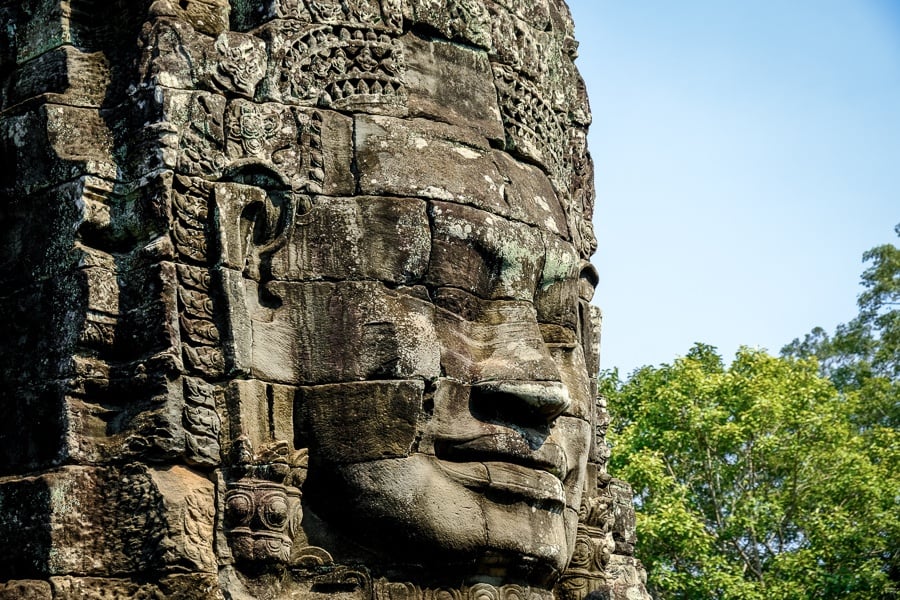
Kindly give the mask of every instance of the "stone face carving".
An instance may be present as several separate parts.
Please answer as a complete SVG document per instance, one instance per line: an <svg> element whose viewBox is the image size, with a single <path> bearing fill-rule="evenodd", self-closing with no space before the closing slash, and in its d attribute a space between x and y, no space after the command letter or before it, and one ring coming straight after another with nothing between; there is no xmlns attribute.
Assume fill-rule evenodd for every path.
<svg viewBox="0 0 900 600"><path fill-rule="evenodd" d="M608 416L593 379L599 364L599 312L589 304L598 278L588 260L594 249L592 164L585 145L590 113L577 69L571 19L562 0L15 0L0 1L0 137L0 284L0 307L10 320L0 339L0 404L6 414L0 433L0 597L432 600L533 600L647 597L634 549L630 487L606 474Z"/></svg>

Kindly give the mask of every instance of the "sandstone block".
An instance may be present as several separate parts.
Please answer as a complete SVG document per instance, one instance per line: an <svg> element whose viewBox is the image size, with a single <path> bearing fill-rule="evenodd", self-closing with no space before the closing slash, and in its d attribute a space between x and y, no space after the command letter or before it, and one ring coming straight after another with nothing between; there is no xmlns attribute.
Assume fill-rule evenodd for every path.
<svg viewBox="0 0 900 600"><path fill-rule="evenodd" d="M295 411L298 416L298 434L309 446L311 460L331 464L350 463L408 456L412 448L422 407L424 384L420 381L368 381L298 388ZM355 435L347 435L348 431L353 431Z"/></svg>
<svg viewBox="0 0 900 600"><path fill-rule="evenodd" d="M545 257L534 300L539 321L543 324L555 325L576 332L579 326L578 305L582 263L573 245L554 236L544 234L543 238L545 250Z"/></svg>
<svg viewBox="0 0 900 600"><path fill-rule="evenodd" d="M17 580L3 583L0 583L0 600L53 600L52 590L48 582L37 580Z"/></svg>
<svg viewBox="0 0 900 600"><path fill-rule="evenodd" d="M414 24L422 25L440 32L446 39L465 42L472 45L484 48L489 48L491 44L490 29L490 15L482 2L474 2L467 0L410 0L404 7L404 16Z"/></svg>
<svg viewBox="0 0 900 600"><path fill-rule="evenodd" d="M46 94L45 98L55 103L99 107L105 98L110 78L108 60L101 52L87 53L67 45L53 49L23 64L12 74L10 84L11 93L0 98L0 110Z"/></svg>
<svg viewBox="0 0 900 600"><path fill-rule="evenodd" d="M224 97L209 92L174 89L157 90L141 90L117 112L119 127L133 129L135 136L125 141L129 149L122 164L127 178L136 179L158 170L174 170L185 175L201 175L219 177L226 164L224 118L226 101Z"/></svg>
<svg viewBox="0 0 900 600"><path fill-rule="evenodd" d="M76 266L84 252L75 241L78 226L85 216L83 200L84 194L84 180L80 179L37 194L12 201L4 206L4 227L0 235L0 281L5 289L11 291L23 285L51 277ZM43 244L30 243L36 239L45 240Z"/></svg>
<svg viewBox="0 0 900 600"><path fill-rule="evenodd" d="M441 341L441 372L464 383L511 380L516 381L559 381L559 370L544 343L536 323L533 308L529 303L498 301L481 310L482 318L472 322L446 310L437 310L435 314L437 336ZM438 305L444 304L442 297L435 297Z"/></svg>
<svg viewBox="0 0 900 600"><path fill-rule="evenodd" d="M161 600L206 600L223 598L221 591L218 587L215 575L199 574L165 576L152 583L139 582L126 578L96 577L53 577L50 581L54 595L53 600L114 600L131 598Z"/></svg>
<svg viewBox="0 0 900 600"><path fill-rule="evenodd" d="M409 116L430 119L461 128L470 129L479 136L489 140L502 141L504 136L492 73L486 52L467 48L460 45L436 40L425 40L413 34L407 34L401 40L406 48L408 70L406 76Z"/></svg>
<svg viewBox="0 0 900 600"><path fill-rule="evenodd" d="M1 576L5 578L44 577L59 575L102 576L137 571L164 573L172 569L187 568L197 571L215 570L212 548L213 515L212 483L180 466L161 470L135 466L120 470L85 467L67 467L37 476L3 480L0 484L0 553L4 558Z"/></svg>
<svg viewBox="0 0 900 600"><path fill-rule="evenodd" d="M186 21L169 17L160 17L147 27L143 35L143 55L140 67L143 75L149 82L176 89L202 89L218 92L228 92L249 98L254 96L257 85L265 74L267 60L263 41L248 34L226 31L213 38L197 31Z"/></svg>
<svg viewBox="0 0 900 600"><path fill-rule="evenodd" d="M221 34L229 29L230 3L226 0L182 0L178 2L165 2L157 4L156 16L171 16L187 21L196 31L213 36Z"/></svg>
<svg viewBox="0 0 900 600"><path fill-rule="evenodd" d="M292 387L268 384L255 380L238 380L231 382L227 394L227 403L229 414L229 438L233 440L241 436L245 437L253 448L259 448L275 442L288 442L293 446L295 437L295 426L294 403L295 391Z"/></svg>
<svg viewBox="0 0 900 600"><path fill-rule="evenodd" d="M557 235L566 236L567 229L564 215L549 180L538 168L516 162L505 153L488 149L483 138L472 137L466 130L438 125L431 121L413 120L408 121L382 117L357 117L355 134L360 188L363 194L417 197L470 205L488 212L539 227Z"/></svg>
<svg viewBox="0 0 900 600"><path fill-rule="evenodd" d="M539 233L533 228L472 207L443 202L430 202L429 209L433 230L432 249L426 281L430 286L456 288L470 292L481 298L517 300L528 302L533 300L543 265L544 243Z"/></svg>
<svg viewBox="0 0 900 600"><path fill-rule="evenodd" d="M55 104L44 104L21 112L0 117L0 156L5 166L0 179L0 189L7 188L11 193L28 194L48 187L52 187L85 175L95 175L112 180L117 174L111 154L112 137L106 124L95 109Z"/></svg>
<svg viewBox="0 0 900 600"><path fill-rule="evenodd" d="M65 44L82 45L89 37L82 24L72 14L71 0L26 0L21 7L23 19L16 32L17 60L21 64L48 51Z"/></svg>
<svg viewBox="0 0 900 600"><path fill-rule="evenodd" d="M280 301L280 308L268 308L262 305L252 306L258 299L258 292L248 284L247 300L252 307L249 312L252 323L252 373L255 378L286 384L312 384L374 379L432 379L438 375L439 353L435 339L431 304L407 293L391 290L376 281L300 283L273 281L265 285L265 290Z"/></svg>
<svg viewBox="0 0 900 600"><path fill-rule="evenodd" d="M635 526L635 512L633 504L633 492L631 487L628 483L618 479L612 479L608 485L614 501L614 507L615 519L613 531L613 537L615 541L615 553L629 557L634 556L634 549L636 541Z"/></svg>
<svg viewBox="0 0 900 600"><path fill-rule="evenodd" d="M356 197L352 198L319 198L309 213L296 219L294 226L288 233L286 243L271 255L271 275L274 279L289 281L318 280L376 279L394 284L411 284L421 281L426 269L431 248L429 223L425 203L421 200L402 198Z"/></svg>

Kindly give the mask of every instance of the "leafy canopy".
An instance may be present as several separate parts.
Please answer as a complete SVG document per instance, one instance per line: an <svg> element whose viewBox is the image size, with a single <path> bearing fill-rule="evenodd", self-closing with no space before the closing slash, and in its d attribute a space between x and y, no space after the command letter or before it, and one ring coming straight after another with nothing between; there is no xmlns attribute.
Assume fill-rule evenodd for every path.
<svg viewBox="0 0 900 600"><path fill-rule="evenodd" d="M785 348L781 357L742 347L728 368L713 347L699 344L671 364L639 369L625 382L614 371L601 377L601 392L607 396L614 420L608 437L614 446L610 471L634 485L638 515L638 555L648 568L651 592L663 599L900 599L900 433L897 428L900 266L900 249L884 245L865 254L872 264L864 273L859 316L829 336L819 329Z"/></svg>

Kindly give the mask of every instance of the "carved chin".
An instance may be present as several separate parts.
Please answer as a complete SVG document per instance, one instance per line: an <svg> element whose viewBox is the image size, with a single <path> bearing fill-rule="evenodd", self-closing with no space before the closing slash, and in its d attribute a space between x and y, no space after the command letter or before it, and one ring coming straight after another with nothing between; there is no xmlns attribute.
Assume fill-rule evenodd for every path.
<svg viewBox="0 0 900 600"><path fill-rule="evenodd" d="M311 510L323 518L327 527L352 544L379 555L386 549L398 565L434 562L446 568L450 565L488 564L497 577L522 578L521 571L540 571L542 577L562 571L570 558L574 546L577 512L557 501L553 490L549 501L530 490L526 496L510 489L509 476L497 486L486 485L477 477L468 483L455 465L445 465L433 456L416 454L407 458L382 460L311 470L303 492ZM326 480L316 475L327 470L333 474Z"/></svg>

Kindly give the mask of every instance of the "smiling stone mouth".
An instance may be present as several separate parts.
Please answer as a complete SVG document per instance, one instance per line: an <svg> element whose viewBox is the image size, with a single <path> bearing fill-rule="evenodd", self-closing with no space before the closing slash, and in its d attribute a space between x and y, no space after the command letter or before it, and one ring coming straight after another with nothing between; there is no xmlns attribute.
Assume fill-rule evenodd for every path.
<svg viewBox="0 0 900 600"><path fill-rule="evenodd" d="M525 500L543 507L554 508L561 508L565 506L565 494L562 482L558 477L546 471L505 462L488 461L484 462L453 462L437 459L437 464L446 475L468 488L480 491L489 491Z"/></svg>
<svg viewBox="0 0 900 600"><path fill-rule="evenodd" d="M447 438L435 440L434 448L436 457L442 461L457 463L466 463L471 462L505 464L517 466L527 471L546 472L563 481L568 473L568 462L564 450L556 443L545 443L534 450L522 436L512 431L499 431L465 439L451 439Z"/></svg>
<svg viewBox="0 0 900 600"><path fill-rule="evenodd" d="M542 507L564 506L566 499L563 481L567 473L567 461L564 451L556 444L548 443L535 450L528 446L527 442L514 432L496 432L467 439L452 439L435 440L435 461L449 477L471 489L498 494L524 500Z"/></svg>

